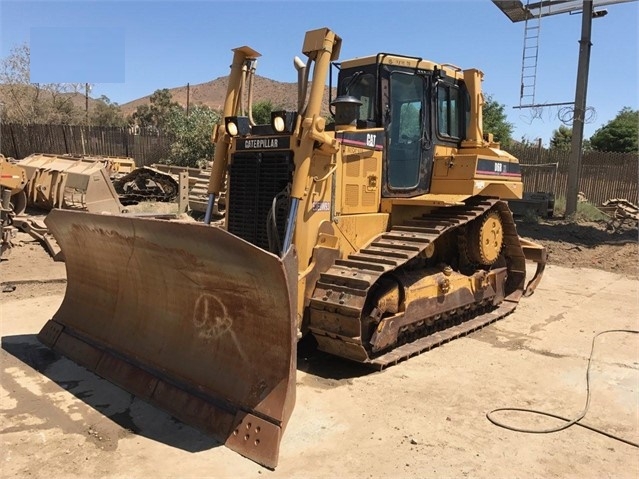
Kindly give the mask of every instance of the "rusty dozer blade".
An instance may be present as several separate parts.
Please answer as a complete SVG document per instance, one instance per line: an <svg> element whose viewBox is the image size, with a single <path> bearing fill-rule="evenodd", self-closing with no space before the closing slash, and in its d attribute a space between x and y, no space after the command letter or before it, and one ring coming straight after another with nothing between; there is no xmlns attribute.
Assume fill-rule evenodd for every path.
<svg viewBox="0 0 639 479"><path fill-rule="evenodd" d="M295 403L297 258L293 248L283 259L259 249L219 228L197 223L185 223L61 210L53 210L45 220L66 256L67 290L60 308L38 335L41 342L130 392L158 406L184 422L208 433L231 449L269 468L276 467L280 440Z"/></svg>
<svg viewBox="0 0 639 479"><path fill-rule="evenodd" d="M38 154L32 154L17 163L26 171L28 182L25 190L27 195L28 205L47 210L55 208L62 208L86 210L92 212L120 213L124 210L109 177L112 161L105 158L91 157L74 157L66 155Z"/></svg>

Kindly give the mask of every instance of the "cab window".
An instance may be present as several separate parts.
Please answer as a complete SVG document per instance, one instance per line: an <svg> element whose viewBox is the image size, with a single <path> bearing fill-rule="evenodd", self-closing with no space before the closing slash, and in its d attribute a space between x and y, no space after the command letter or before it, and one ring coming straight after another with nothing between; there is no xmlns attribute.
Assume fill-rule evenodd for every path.
<svg viewBox="0 0 639 479"><path fill-rule="evenodd" d="M393 72L390 77L390 121L388 137L388 184L391 189L412 189L418 186L420 179L420 170L422 155L423 118L423 106L425 95L425 81L421 76L400 72Z"/></svg>
<svg viewBox="0 0 639 479"><path fill-rule="evenodd" d="M371 74L360 71L344 78L341 82L339 90L340 94L352 96L363 102L359 109L359 119L375 121L375 110L374 106L375 96L375 77Z"/></svg>
<svg viewBox="0 0 639 479"><path fill-rule="evenodd" d="M439 136L447 138L458 139L462 137L461 127L464 114L464 110L461 100L461 96L458 86L444 84L438 86L437 92L438 106L437 112L438 118L437 124Z"/></svg>

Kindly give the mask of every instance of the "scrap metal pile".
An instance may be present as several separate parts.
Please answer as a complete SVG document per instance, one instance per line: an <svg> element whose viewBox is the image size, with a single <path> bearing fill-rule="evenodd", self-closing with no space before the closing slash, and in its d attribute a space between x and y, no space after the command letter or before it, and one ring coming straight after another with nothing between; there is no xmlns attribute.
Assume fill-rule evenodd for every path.
<svg viewBox="0 0 639 479"><path fill-rule="evenodd" d="M143 167L136 169L125 175L118 177L113 180L113 185L119 196L120 202L124 205L136 204L142 201L153 201L170 202L175 200L179 192L178 181L171 175L149 167Z"/></svg>
<svg viewBox="0 0 639 479"><path fill-rule="evenodd" d="M206 191L210 170L170 167L159 165L138 168L132 158L107 156L65 155L37 153L20 160L8 159L0 154L2 201L0 210L2 217L0 242L3 252L10 248L17 231L22 231L40 242L55 259L62 259L59 247L45 225L36 217L26 214L27 207L46 213L54 209L66 209L100 213L118 214L128 212L125 207L146 201L174 202L180 194L180 175L188 174L188 196L188 210L204 211L206 204Z"/></svg>
<svg viewBox="0 0 639 479"><path fill-rule="evenodd" d="M609 218L608 227L611 231L615 232L623 226L637 227L639 224L639 207L635 204L626 199L614 198L603 202L601 206L597 208Z"/></svg>

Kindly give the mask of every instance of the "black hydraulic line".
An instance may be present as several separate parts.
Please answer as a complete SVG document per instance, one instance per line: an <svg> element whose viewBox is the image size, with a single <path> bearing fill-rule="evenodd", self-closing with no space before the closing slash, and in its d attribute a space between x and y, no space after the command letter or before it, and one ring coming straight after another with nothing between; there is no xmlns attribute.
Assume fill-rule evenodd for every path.
<svg viewBox="0 0 639 479"><path fill-rule="evenodd" d="M587 414L590 404L591 393L590 388L590 371L595 345L596 339L601 335L609 333L620 333L639 334L638 330L617 329L619 330L606 330L598 333L593 337L590 355L586 372L586 402L584 407L580 414L574 419L570 419L551 413L532 409L508 407L504 408L498 408L486 413L487 419L492 423L498 426L512 431L537 434L543 434L556 432L564 430L574 425L580 426L605 436L635 447L639 447L639 443L617 436L597 428L584 424L580 422ZM514 412L522 412L550 417L564 421L566 423L557 427L545 429L531 429L512 426L498 420L493 417L494 413L505 411Z"/></svg>

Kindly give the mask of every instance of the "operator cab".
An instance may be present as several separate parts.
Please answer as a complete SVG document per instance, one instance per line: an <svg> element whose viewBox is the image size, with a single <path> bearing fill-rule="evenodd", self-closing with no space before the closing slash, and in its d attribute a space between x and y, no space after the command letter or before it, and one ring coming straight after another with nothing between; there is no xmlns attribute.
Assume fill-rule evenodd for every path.
<svg viewBox="0 0 639 479"><path fill-rule="evenodd" d="M383 197L407 197L429 193L435 146L458 148L466 137L466 132L470 117L470 98L464 83L461 70L455 67L438 65L418 58L387 54L378 55L334 64L339 70L337 84L337 97L330 103L334 110L336 129L361 129L382 128L384 136L384 170Z"/></svg>

